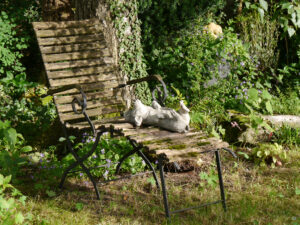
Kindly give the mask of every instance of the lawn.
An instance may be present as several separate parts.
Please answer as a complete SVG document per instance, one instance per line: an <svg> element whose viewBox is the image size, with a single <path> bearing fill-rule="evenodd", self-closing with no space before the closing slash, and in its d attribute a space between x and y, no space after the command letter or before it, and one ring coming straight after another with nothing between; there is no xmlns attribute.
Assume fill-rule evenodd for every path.
<svg viewBox="0 0 300 225"><path fill-rule="evenodd" d="M300 225L300 154L299 149L289 150L288 161L282 167L270 168L260 168L249 162L228 158L223 153L223 171L228 210L224 212L221 204L206 207L177 214L171 216L171 224L283 224ZM131 224L166 224L161 193L156 188L150 175L138 178L117 181L101 186L101 201L96 200L94 191L90 183L83 179L69 179L65 188L62 192L55 188L59 181L49 185L55 192L55 196L50 197L42 192L32 192L32 183L27 179L18 188L29 197L24 211L33 213L34 223L41 224ZM185 173L167 173L166 177L167 181L168 193L171 210L195 205L220 199L216 174L213 163L205 163L195 170Z"/></svg>

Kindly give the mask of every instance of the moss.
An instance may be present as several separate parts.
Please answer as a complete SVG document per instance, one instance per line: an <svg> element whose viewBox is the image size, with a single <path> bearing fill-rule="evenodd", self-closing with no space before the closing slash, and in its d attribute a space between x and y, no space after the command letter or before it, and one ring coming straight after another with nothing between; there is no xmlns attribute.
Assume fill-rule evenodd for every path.
<svg viewBox="0 0 300 225"><path fill-rule="evenodd" d="M197 144L198 146L202 146L207 145L212 143L209 142L198 142Z"/></svg>
<svg viewBox="0 0 300 225"><path fill-rule="evenodd" d="M177 144L179 145L174 145L167 147L170 149L174 149L179 150L187 148L186 147L186 145L184 144Z"/></svg>
<svg viewBox="0 0 300 225"><path fill-rule="evenodd" d="M153 144L160 144L165 142L170 143L171 141L171 139L170 138L166 138L164 139L158 140L144 141L143 143L144 145Z"/></svg>
<svg viewBox="0 0 300 225"><path fill-rule="evenodd" d="M198 153L196 152L190 152L186 154L190 157L197 157L198 155Z"/></svg>

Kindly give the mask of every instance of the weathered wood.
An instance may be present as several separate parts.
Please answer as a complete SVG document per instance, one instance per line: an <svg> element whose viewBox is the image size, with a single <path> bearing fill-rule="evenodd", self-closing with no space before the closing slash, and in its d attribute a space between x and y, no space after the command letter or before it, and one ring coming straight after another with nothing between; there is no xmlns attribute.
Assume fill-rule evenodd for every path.
<svg viewBox="0 0 300 225"><path fill-rule="evenodd" d="M77 68L69 70L58 71L48 72L48 78L51 79L57 78L72 77L80 76L85 75L103 73L112 72L116 69L115 68L113 65L109 66L108 65L105 65L101 66L97 66L82 68Z"/></svg>
<svg viewBox="0 0 300 225"><path fill-rule="evenodd" d="M61 61L70 60L84 59L95 58L106 56L110 56L111 55L108 49L106 48L107 49L103 49L96 51L91 50L87 51L75 52L69 53L51 54L45 54L44 57L43 56L45 62Z"/></svg>
<svg viewBox="0 0 300 225"><path fill-rule="evenodd" d="M110 98L115 99L122 99L120 93L115 93L112 91L100 91L102 92L98 92L86 93L87 99L88 100L98 100ZM75 96L76 97L80 98L83 96L80 94L72 94L74 95L60 96L58 95L54 96L54 98L57 104L64 104L71 103Z"/></svg>
<svg viewBox="0 0 300 225"><path fill-rule="evenodd" d="M114 126L115 124L119 125L117 122L119 121L121 125L124 125L121 127L126 127L131 126L133 125L124 122L124 118L120 116L115 116L117 117L110 118L96 119L92 121L96 129L100 127L101 126L110 127L111 125ZM74 127L83 128L90 127L89 123L87 121L83 121L81 122L69 123L70 126Z"/></svg>
<svg viewBox="0 0 300 225"><path fill-rule="evenodd" d="M124 103L120 100L112 99L105 99L103 100L93 100L87 101L87 109L89 109L103 107L111 105L120 105ZM56 106L59 112L65 113L66 112L71 112L73 111L71 101L69 104L65 104L63 105L57 104ZM80 109L79 107L78 110Z"/></svg>
<svg viewBox="0 0 300 225"><path fill-rule="evenodd" d="M122 112L124 108L124 106L122 105L116 105L116 107L112 108L112 106L108 107L98 108L86 110L86 112L90 118L91 117L98 116L107 114L114 113ZM84 115L82 114L76 114L72 112L68 113L60 113L59 111L59 116L62 121L65 121L79 119L83 119L84 117Z"/></svg>
<svg viewBox="0 0 300 225"><path fill-rule="evenodd" d="M101 57L101 58L85 60L79 60L64 62L44 63L46 70L48 71L62 69L72 68L88 66L94 66L98 65L109 64L113 63L113 58L111 57Z"/></svg>
<svg viewBox="0 0 300 225"><path fill-rule="evenodd" d="M37 37L41 38L48 37L60 37L65 36L80 35L84 35L98 33L102 31L102 26L93 26L89 27L85 27L73 28L58 29L36 30L36 33Z"/></svg>
<svg viewBox="0 0 300 225"><path fill-rule="evenodd" d="M41 46L41 51L43 54L61 53L69 52L73 52L85 50L94 50L99 49L107 47L106 46L104 42L97 41L95 42L89 43L71 44L66 45L50 46Z"/></svg>
<svg viewBox="0 0 300 225"><path fill-rule="evenodd" d="M97 24L101 25L99 20L97 19L86 19L88 20L72 21L54 22L32 22L34 29L38 30L43 29L61 29L65 28L82 27L95 26L95 24Z"/></svg>
<svg viewBox="0 0 300 225"><path fill-rule="evenodd" d="M76 78L72 78L56 79L51 79L49 80L51 87L55 87L62 86L65 84L87 84L96 82L100 82L97 85L99 89L103 89L105 84L100 85L102 84L101 83L105 81L109 81L110 82L106 84L110 86L105 88L113 87L117 87L118 86L118 82L114 80L113 81L114 77L112 74L101 74L99 75L94 75L84 76Z"/></svg>
<svg viewBox="0 0 300 225"><path fill-rule="evenodd" d="M92 42L97 41L105 41L104 38L103 34L94 34L92 35L81 35L75 36L61 37L41 38L37 38L40 46L57 45L69 44L74 43Z"/></svg>

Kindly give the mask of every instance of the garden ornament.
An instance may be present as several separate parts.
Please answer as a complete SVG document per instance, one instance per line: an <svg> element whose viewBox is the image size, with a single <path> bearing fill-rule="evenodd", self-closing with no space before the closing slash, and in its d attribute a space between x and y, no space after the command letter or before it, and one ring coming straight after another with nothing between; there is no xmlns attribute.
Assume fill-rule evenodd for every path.
<svg viewBox="0 0 300 225"><path fill-rule="evenodd" d="M138 127L143 124L147 125L151 125L163 128L172 131L182 133L187 132L189 129L190 116L189 115L189 110L181 100L180 103L180 108L177 113L174 109L163 107L160 106L158 102L154 101L152 102L152 106L148 106L144 105L141 101L137 99L134 104L133 109L129 110L124 113L125 120L133 124Z"/></svg>

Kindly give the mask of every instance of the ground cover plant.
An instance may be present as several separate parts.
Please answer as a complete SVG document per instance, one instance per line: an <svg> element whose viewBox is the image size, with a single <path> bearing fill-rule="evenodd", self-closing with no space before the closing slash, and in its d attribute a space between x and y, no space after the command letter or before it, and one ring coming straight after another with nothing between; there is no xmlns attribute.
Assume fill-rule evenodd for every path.
<svg viewBox="0 0 300 225"><path fill-rule="evenodd" d="M228 211L224 213L221 204L173 215L171 224L282 224L300 225L300 128L287 125L276 126L262 119L267 115L289 115L300 116L300 37L299 33L300 19L300 3L295 0L266 1L178 0L117 1L107 0L121 45L120 57L123 72L132 78L155 74L160 74L166 82L170 95L167 100L167 106L177 109L180 99L191 109L192 127L226 140L239 157L236 162L222 153L223 169ZM166 224L161 193L157 189L153 178L146 175L137 179L123 180L101 185L101 201L96 200L93 188L86 175L78 169L68 176L65 191L57 187L64 169L74 161L73 156L65 151L66 138L62 137L55 126L56 112L51 96L43 97L47 92L47 85L43 78L43 68L31 25L31 21L39 21L49 13L46 1L25 0L0 1L0 224ZM199 161L194 170L187 173L166 173L170 206L174 209L219 199L218 178L213 160ZM96 151L87 161L88 166L99 167L91 172L102 182L118 177L113 173L121 156L132 148L126 139L112 139L106 134L101 139ZM68 138L80 156L94 144L95 138L88 133L78 133ZM136 154L124 161L121 174L136 174L146 169L145 162ZM205 26L210 23L220 24L223 32L216 37L212 36ZM151 97L146 85L136 88L136 93L147 103ZM251 142L238 136L247 131L253 134L255 141ZM69 11L76 12L71 3ZM134 35L126 35L130 29Z"/></svg>

